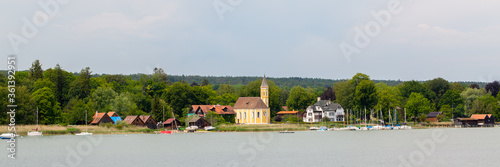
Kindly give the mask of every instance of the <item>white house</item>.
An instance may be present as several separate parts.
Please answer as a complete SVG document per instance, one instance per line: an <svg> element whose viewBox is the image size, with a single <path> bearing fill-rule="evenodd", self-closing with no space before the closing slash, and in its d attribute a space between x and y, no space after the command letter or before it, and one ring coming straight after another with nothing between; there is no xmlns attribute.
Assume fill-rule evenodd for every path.
<svg viewBox="0 0 500 167"><path fill-rule="evenodd" d="M308 107L306 110L306 112L303 117L303 121L306 122L321 122L323 118L325 118L332 122L339 121L344 121L345 115L344 110L340 104L334 103L332 101L328 100L320 100L318 97L318 102L313 105Z"/></svg>

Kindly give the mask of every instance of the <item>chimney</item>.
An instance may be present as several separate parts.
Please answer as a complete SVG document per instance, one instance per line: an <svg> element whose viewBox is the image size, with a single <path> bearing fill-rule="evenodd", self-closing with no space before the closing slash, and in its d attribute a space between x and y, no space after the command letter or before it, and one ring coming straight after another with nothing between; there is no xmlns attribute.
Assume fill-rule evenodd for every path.
<svg viewBox="0 0 500 167"><path fill-rule="evenodd" d="M321 97L317 97L318 103L321 99Z"/></svg>

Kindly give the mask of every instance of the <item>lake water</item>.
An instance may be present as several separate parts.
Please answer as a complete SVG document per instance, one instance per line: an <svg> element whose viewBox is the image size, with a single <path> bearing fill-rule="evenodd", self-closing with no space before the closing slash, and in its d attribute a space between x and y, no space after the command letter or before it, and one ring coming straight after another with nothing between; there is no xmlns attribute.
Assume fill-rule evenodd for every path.
<svg viewBox="0 0 500 167"><path fill-rule="evenodd" d="M297 132L293 134L280 134L276 132L250 133L206 133L163 135L138 134L130 135L59 136L27 137L17 138L17 160L7 158L7 146L6 140L0 140L2 149L0 153L0 166L90 166L202 166L406 166L498 166L500 162L498 158L500 153L500 128L476 129L434 129L387 131L357 131Z"/></svg>

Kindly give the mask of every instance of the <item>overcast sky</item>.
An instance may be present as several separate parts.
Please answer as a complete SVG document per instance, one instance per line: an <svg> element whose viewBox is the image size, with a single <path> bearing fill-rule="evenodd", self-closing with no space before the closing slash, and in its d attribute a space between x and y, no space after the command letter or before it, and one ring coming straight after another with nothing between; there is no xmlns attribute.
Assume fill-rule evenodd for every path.
<svg viewBox="0 0 500 167"><path fill-rule="evenodd" d="M89 66L94 73L130 74L135 73L151 73L154 67L161 67L169 74L225 76L260 76L265 73L271 77L307 77L337 79L349 78L359 72L368 74L374 79L426 80L438 77L453 81L491 81L500 79L500 0L421 0L415 1L401 0L399 5L387 0L369 1L293 0L227 0L183 1L164 0L150 1L128 0L73 0L63 4L58 4L59 8L49 7L54 12L48 13L38 4L49 0L16 0L12 1L0 1L0 55L18 54L18 67L22 70L28 69L34 60L39 59L45 68L52 68L58 63L67 71L75 72ZM342 42L357 49L350 56L346 56L340 47ZM392 9L391 18L381 17L382 23L372 13L383 13ZM35 25L36 33L29 31L23 19ZM369 41L360 40L358 28ZM369 31L374 33L367 35L366 25L372 25ZM1 69L6 69L6 63L0 63ZM364 45L356 45L356 38Z"/></svg>

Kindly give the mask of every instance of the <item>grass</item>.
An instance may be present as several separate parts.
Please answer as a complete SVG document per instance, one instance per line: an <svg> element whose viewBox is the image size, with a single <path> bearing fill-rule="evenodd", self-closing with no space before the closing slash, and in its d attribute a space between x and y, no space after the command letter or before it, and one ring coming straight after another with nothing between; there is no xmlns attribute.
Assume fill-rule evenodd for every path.
<svg viewBox="0 0 500 167"><path fill-rule="evenodd" d="M43 135L69 135L77 133L88 130L89 133L98 134L118 134L141 133L152 133L155 131L150 129L142 127L128 126L118 125L120 126L110 125L112 126L107 125L103 126L93 126L89 125L86 129L85 125L70 126L52 125L40 125L38 130L43 132ZM16 130L19 135L27 135L27 132L32 131L38 127L35 125L15 125ZM3 125L0 128L0 133L5 133L9 132L8 127L9 126Z"/></svg>

